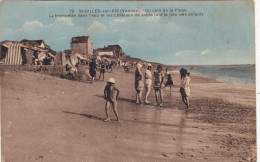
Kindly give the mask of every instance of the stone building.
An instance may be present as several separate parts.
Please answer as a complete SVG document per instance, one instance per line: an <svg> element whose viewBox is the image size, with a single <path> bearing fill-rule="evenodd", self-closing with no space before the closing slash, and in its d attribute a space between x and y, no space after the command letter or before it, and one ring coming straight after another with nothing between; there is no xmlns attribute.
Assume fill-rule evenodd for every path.
<svg viewBox="0 0 260 162"><path fill-rule="evenodd" d="M73 37L71 41L71 54L75 54L77 53L83 55L85 57L87 57L87 55L93 55L93 43L91 41L89 36L81 36L77 37Z"/></svg>
<svg viewBox="0 0 260 162"><path fill-rule="evenodd" d="M112 48L99 48L95 50L94 49L94 54L97 56L104 56L109 57L114 56L114 53Z"/></svg>
<svg viewBox="0 0 260 162"><path fill-rule="evenodd" d="M109 45L106 47L105 45L104 48L100 48L96 49L94 53L96 54L94 55L103 56L109 56L120 57L124 55L124 54L121 47L118 45Z"/></svg>
<svg viewBox="0 0 260 162"><path fill-rule="evenodd" d="M120 57L121 55L122 57L122 52L123 54L122 49L119 45L108 45L107 48L109 48L113 50L114 56Z"/></svg>

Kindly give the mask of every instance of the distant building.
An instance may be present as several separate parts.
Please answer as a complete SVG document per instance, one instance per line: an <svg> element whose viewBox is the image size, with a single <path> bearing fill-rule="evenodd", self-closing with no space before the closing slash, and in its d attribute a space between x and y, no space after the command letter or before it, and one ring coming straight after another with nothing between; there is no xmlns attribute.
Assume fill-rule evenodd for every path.
<svg viewBox="0 0 260 162"><path fill-rule="evenodd" d="M19 42L25 46L32 48L37 48L46 49L50 49L50 47L46 44L45 44L44 40L30 40L24 39L21 41Z"/></svg>
<svg viewBox="0 0 260 162"><path fill-rule="evenodd" d="M96 56L113 56L114 54L113 49L111 48L99 48L95 50L94 53Z"/></svg>
<svg viewBox="0 0 260 162"><path fill-rule="evenodd" d="M119 45L108 45L107 48L109 48L113 49L113 51L114 55L119 57L122 56L122 52L123 54L122 49Z"/></svg>
<svg viewBox="0 0 260 162"><path fill-rule="evenodd" d="M118 45L109 45L106 47L105 45L104 48L99 48L94 51L94 54L98 56L114 56L119 57L123 56L122 48Z"/></svg>
<svg viewBox="0 0 260 162"><path fill-rule="evenodd" d="M75 54L77 53L83 55L85 57L87 57L87 55L93 55L93 43L91 41L89 36L81 36L77 37L73 37L71 41L71 54Z"/></svg>

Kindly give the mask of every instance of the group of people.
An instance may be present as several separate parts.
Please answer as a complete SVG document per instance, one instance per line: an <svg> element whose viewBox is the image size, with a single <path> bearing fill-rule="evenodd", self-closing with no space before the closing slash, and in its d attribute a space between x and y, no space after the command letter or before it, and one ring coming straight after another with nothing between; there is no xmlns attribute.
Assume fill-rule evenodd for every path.
<svg viewBox="0 0 260 162"><path fill-rule="evenodd" d="M144 84L143 81L141 69L142 67L141 63L136 65L135 77L135 81L136 99L136 103L139 104L141 103L142 92L144 88L144 86L146 90L144 103L146 104L150 103L148 100L149 95L151 90L153 80L152 71L151 73L152 65L149 63L147 66L147 68L144 75ZM171 74L166 69L167 80L165 86L164 83L164 76L163 69L162 65L158 65L155 71L154 72L154 82L153 87L155 91L156 106L158 106L162 107L163 105L163 89L168 86L170 86L170 90L173 85Z"/></svg>
<svg viewBox="0 0 260 162"><path fill-rule="evenodd" d="M152 75L152 64L149 63L145 64L146 69L144 75L142 73L142 69L143 65L140 63L135 64L136 68L135 73L135 81L134 85L136 92L136 101L135 99L136 104L142 104L142 93L145 88L145 96L144 103L149 104L148 98L152 87L154 88L155 94L156 105L158 108L163 107L163 89L169 86L171 92L171 88L173 85L173 81L171 75L168 71L168 68L164 74L162 65L157 65L156 69ZM110 121L109 112L109 108L111 104L118 122L119 120L119 116L117 110L117 101L119 94L119 90L115 87L115 83L116 83L114 78L110 78L108 81L106 86L104 90L104 97L106 101L106 107L105 105L106 115L106 121ZM181 80L180 87L179 91L182 97L182 100L185 105L187 109L189 109L190 83L190 74L187 69L181 68L180 71ZM94 82L98 68L98 64L95 58L89 64L89 73L92 78L92 83ZM108 64L103 63L105 62L100 62L99 67L100 65L100 69L99 80L103 75L103 80L105 79L104 76L105 71L108 71L109 67L111 69ZM68 71L74 75L77 71L77 67L75 68L71 67L67 64L65 68L67 72ZM164 85L165 74L167 79Z"/></svg>
<svg viewBox="0 0 260 162"><path fill-rule="evenodd" d="M137 65L136 63L135 78L136 101L137 104L141 104L142 94L142 93L145 87L146 90L144 103L146 104L150 103L148 100L152 85L155 91L155 95L156 105L158 108L163 106L163 90L166 86L170 86L170 90L173 85L173 83L171 75L168 71L166 68L166 70L167 80L165 86L164 83L164 76L163 69L162 65L158 65L152 76L152 65L148 63L144 76L144 83L143 81L143 77L141 69L142 69L142 64L138 63ZM106 101L106 107L105 105L106 115L106 119L103 121L110 121L109 112L109 106L112 105L117 121L119 121L119 117L117 109L117 101L119 94L119 90L115 87L115 83L116 83L114 78L110 78L108 81L106 86L104 90L104 97ZM180 72L181 78L180 89L180 93L182 97L182 101L183 101L187 109L189 109L190 83L190 73L186 71L188 70L181 67ZM153 78L154 75L154 79Z"/></svg>
<svg viewBox="0 0 260 162"><path fill-rule="evenodd" d="M102 75L104 81L105 76L105 72L109 70L110 68L110 72L114 72L113 71L114 62L109 63L107 62L101 61L98 65L96 58L93 58L89 65L89 73L92 79L92 82L93 84L96 76L96 73L99 65L100 68L99 81Z"/></svg>

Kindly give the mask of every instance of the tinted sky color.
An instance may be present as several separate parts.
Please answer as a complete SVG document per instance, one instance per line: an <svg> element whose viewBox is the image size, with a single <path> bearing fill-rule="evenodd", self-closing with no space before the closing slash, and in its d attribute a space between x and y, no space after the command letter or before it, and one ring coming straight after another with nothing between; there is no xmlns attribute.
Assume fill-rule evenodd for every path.
<svg viewBox="0 0 260 162"><path fill-rule="evenodd" d="M210 64L255 64L254 45L254 11L252 2L196 2L192 1L190 2L1 2L0 10L1 26L0 41L7 40L38 39L42 39L56 51L62 51L70 48L71 37L77 36L88 35L91 39L95 48L99 48L111 44L119 44L125 53L133 57L138 57L149 61L158 62L170 65L187 65ZM202 12L205 16L177 17L168 17L114 18L67 18L63 17L57 18L49 18L49 14L68 14L73 9L76 13L81 9L140 9L142 13L147 9L169 9L174 8L187 9L188 12Z"/></svg>

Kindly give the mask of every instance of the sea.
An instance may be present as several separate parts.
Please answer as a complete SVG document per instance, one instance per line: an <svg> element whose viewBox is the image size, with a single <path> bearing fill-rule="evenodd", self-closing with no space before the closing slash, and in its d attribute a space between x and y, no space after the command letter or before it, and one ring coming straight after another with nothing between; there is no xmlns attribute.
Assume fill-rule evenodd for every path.
<svg viewBox="0 0 260 162"><path fill-rule="evenodd" d="M227 82L231 82L236 84L242 84L255 85L255 65L190 65L192 66L185 65L183 66L180 65L176 66L169 66L168 69L171 70L178 70L182 68L184 68L188 70L191 74L194 73L202 75L211 77L215 77L217 80Z"/></svg>

